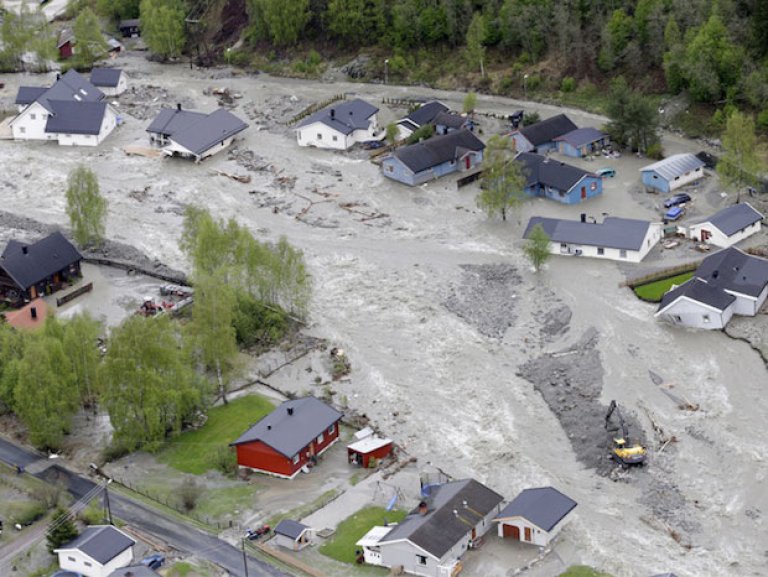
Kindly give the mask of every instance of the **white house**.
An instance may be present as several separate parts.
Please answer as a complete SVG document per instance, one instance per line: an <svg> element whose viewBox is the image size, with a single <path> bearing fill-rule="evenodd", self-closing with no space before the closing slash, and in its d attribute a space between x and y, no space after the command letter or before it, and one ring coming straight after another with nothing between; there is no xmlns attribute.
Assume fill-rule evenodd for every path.
<svg viewBox="0 0 768 577"><path fill-rule="evenodd" d="M499 513L495 520L498 524L498 536L503 538L508 537L522 542L540 546L547 546L560 531L569 519L573 510L577 506L576 502L559 491L551 487L525 489Z"/></svg>
<svg viewBox="0 0 768 577"><path fill-rule="evenodd" d="M550 253L557 255L582 256L637 263L641 261L662 237L662 227L661 223L614 217L606 217L602 223L588 222L584 213L580 221L575 221L541 217L531 217L523 236L527 239L536 225L541 225L550 239Z"/></svg>
<svg viewBox="0 0 768 577"><path fill-rule="evenodd" d="M373 527L356 545L362 548L365 562L373 565L402 568L403 572L428 577L453 577L462 570L461 559L468 549L474 547L491 528L493 520L499 512L503 497L475 480L462 480L431 487L428 495L408 517L398 525Z"/></svg>
<svg viewBox="0 0 768 577"><path fill-rule="evenodd" d="M16 101L20 113L9 123L15 140L56 140L60 145L95 146L101 143L117 126L117 114L109 105L103 102L104 94L74 70L70 70L64 75L58 78L50 88L34 87L20 87Z"/></svg>
<svg viewBox="0 0 768 577"><path fill-rule="evenodd" d="M90 82L97 87L108 97L116 97L122 94L127 88L127 79L125 73L120 68L95 68L91 71Z"/></svg>
<svg viewBox="0 0 768 577"><path fill-rule="evenodd" d="M284 519L280 521L274 529L275 539L276 543L280 546L294 551L298 551L310 545L312 541L312 528L293 520Z"/></svg>
<svg viewBox="0 0 768 577"><path fill-rule="evenodd" d="M646 188L667 193L699 179L705 176L704 169L705 163L691 153L674 155L640 169L642 181Z"/></svg>
<svg viewBox="0 0 768 577"><path fill-rule="evenodd" d="M689 225L687 229L687 236L698 242L703 242L724 248L729 247L760 231L763 215L755 209L748 203L742 203L727 207L714 215L697 223Z"/></svg>
<svg viewBox="0 0 768 577"><path fill-rule="evenodd" d="M447 106L438 101L430 101L423 104L403 118L397 122L398 132L398 140L406 138L421 127L432 124L437 116L442 112L446 112L449 110Z"/></svg>
<svg viewBox="0 0 768 577"><path fill-rule="evenodd" d="M297 140L299 145L340 150L347 150L356 143L379 138L384 134L379 128L377 116L378 108L360 99L336 103L311 115L300 123L297 129Z"/></svg>
<svg viewBox="0 0 768 577"><path fill-rule="evenodd" d="M150 142L163 147L163 152L169 156L179 156L191 158L198 162L227 148L237 135L249 126L233 114L222 108L208 114L183 110L179 103L175 109L162 109L147 129L150 136Z"/></svg>
<svg viewBox="0 0 768 577"><path fill-rule="evenodd" d="M723 329L733 315L752 316L757 314L768 296L768 260L750 255L732 247L709 256L703 260L691 280L667 292L663 297L655 317L675 325L695 328L712 329Z"/></svg>
<svg viewBox="0 0 768 577"><path fill-rule="evenodd" d="M115 570L128 565L133 561L133 548L135 541L114 526L108 525L87 527L80 536L54 551L58 556L60 569L76 572L86 577L107 577Z"/></svg>

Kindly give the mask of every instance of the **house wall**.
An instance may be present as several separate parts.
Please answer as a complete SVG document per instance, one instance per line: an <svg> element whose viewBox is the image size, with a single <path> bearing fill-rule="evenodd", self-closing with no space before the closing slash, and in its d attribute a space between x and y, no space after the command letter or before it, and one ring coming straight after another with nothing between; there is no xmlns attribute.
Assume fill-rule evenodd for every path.
<svg viewBox="0 0 768 577"><path fill-rule="evenodd" d="M518 131L510 133L510 137L514 143L514 150L518 152L531 152L534 148L532 144Z"/></svg>
<svg viewBox="0 0 768 577"><path fill-rule="evenodd" d="M737 300L732 304L734 314L744 316L752 316L756 315L759 308L758 299L739 293L731 291L726 289L725 292L734 296Z"/></svg>
<svg viewBox="0 0 768 577"><path fill-rule="evenodd" d="M421 180L417 180L416 174L411 170L395 156L389 155L382 160L381 168L383 176L410 186L415 186L430 179L428 174L426 177ZM419 174L424 175L424 173Z"/></svg>
<svg viewBox="0 0 768 577"><path fill-rule="evenodd" d="M602 259L637 263L641 261L641 256L639 251L631 250L623 250L619 249L569 243L550 242L550 252L555 255L572 256L579 256Z"/></svg>
<svg viewBox="0 0 768 577"><path fill-rule="evenodd" d="M585 176L568 191L564 191L554 188L537 184L525 188L525 192L530 195L547 198L565 204L576 204L597 196L602 193L602 178L590 176ZM582 188L584 195L582 199Z"/></svg>
<svg viewBox="0 0 768 577"><path fill-rule="evenodd" d="M569 156L578 158L587 156L591 154L599 152L608 142L609 138L604 138L591 143L586 144L579 147L575 147L564 141L557 141L557 150L562 154Z"/></svg>
<svg viewBox="0 0 768 577"><path fill-rule="evenodd" d="M379 460L384 458L390 454L392 450L392 443L391 443L367 453L361 453L348 449L348 461L352 464L358 464L363 468L368 468L371 458ZM356 461L355 457L359 458L359 462Z"/></svg>
<svg viewBox="0 0 768 577"><path fill-rule="evenodd" d="M127 81L124 73L120 75L118 83L116 87L97 87L108 97L116 97L122 94L127 88Z"/></svg>
<svg viewBox="0 0 768 577"><path fill-rule="evenodd" d="M319 456L338 440L339 432L338 421L330 428L322 432L308 445L297 454L296 462L282 455L267 445L259 441L241 444L236 446L237 460L239 466L285 478L293 478L314 457Z"/></svg>
<svg viewBox="0 0 768 577"><path fill-rule="evenodd" d="M284 535L276 534L275 539L276 544L284 548L295 551L303 549L309 545L311 540L307 531L302 536L298 542L289 537Z"/></svg>
<svg viewBox="0 0 768 577"><path fill-rule="evenodd" d="M648 170L642 172L642 183L648 187L655 189L661 192L670 192L679 188L704 176L703 167L701 167L669 180L665 179L655 171Z"/></svg>
<svg viewBox="0 0 768 577"><path fill-rule="evenodd" d="M54 140L58 137L54 134L49 134L45 132L45 127L48 119L49 113L40 103L34 102L27 107L12 121L11 126L13 138L17 140Z"/></svg>
<svg viewBox="0 0 768 577"><path fill-rule="evenodd" d="M235 135L216 144L202 153L199 157L194 153L173 140L172 138L168 140L168 144L164 148L164 152L169 155L178 155L187 158L194 158L197 162L212 156L224 150L234 142Z"/></svg>
<svg viewBox="0 0 768 577"><path fill-rule="evenodd" d="M79 573L85 577L106 577L115 570L129 565L133 559L133 548L131 546L103 566L79 550L63 550L58 552L59 562L60 569L72 571Z"/></svg>
<svg viewBox="0 0 768 577"><path fill-rule="evenodd" d="M722 312L685 297L681 297L671 305L661 314L657 313L655 316L673 325L704 329L722 329L728 322L734 313L734 306L731 305Z"/></svg>
<svg viewBox="0 0 768 577"><path fill-rule="evenodd" d="M358 142L362 142L373 139L378 131L378 122L377 115L374 114L370 119L368 130L356 130L348 135L344 135L321 122L317 122L297 129L297 141L300 146L311 146L328 149L345 150L349 148Z"/></svg>
<svg viewBox="0 0 768 577"><path fill-rule="evenodd" d="M67 59L73 56L74 52L73 46L71 42L67 42L60 46L59 49L60 59Z"/></svg>
<svg viewBox="0 0 768 577"><path fill-rule="evenodd" d="M72 134L60 133L54 134L58 139L59 145L66 146L97 146L113 131L116 126L116 114L112 108L107 105L98 136L90 134Z"/></svg>
<svg viewBox="0 0 768 577"><path fill-rule="evenodd" d="M727 237L722 231L712 225L708 222L695 224L690 226L688 232L689 238L700 241L702 237L702 230L707 231L710 236L705 242L712 245L724 248L732 246L754 234L761 230L761 222L759 221Z"/></svg>

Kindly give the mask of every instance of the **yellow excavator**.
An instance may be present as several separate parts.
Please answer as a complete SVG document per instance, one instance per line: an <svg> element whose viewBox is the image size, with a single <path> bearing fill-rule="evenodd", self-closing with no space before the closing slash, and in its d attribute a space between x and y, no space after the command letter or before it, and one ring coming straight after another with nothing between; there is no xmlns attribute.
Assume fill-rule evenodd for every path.
<svg viewBox="0 0 768 577"><path fill-rule="evenodd" d="M623 436L613 439L612 457L624 467L627 468L631 466L640 466L645 463L647 454L647 449L639 443L631 444L626 424L616 401L612 400L605 418L605 428L608 429L612 415L616 413L622 435Z"/></svg>

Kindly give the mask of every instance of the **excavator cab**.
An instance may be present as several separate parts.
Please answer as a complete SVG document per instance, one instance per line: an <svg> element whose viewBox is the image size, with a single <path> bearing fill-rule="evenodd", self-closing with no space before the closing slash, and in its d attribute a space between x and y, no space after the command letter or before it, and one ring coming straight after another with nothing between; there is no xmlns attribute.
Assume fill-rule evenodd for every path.
<svg viewBox="0 0 768 577"><path fill-rule="evenodd" d="M628 430L617 404L614 399L610 404L608 413L605 418L605 428L607 429L609 425L611 416L616 413L623 436L613 438L612 457L624 467L639 465L643 465L647 456L647 449L637 442L633 446L629 440Z"/></svg>

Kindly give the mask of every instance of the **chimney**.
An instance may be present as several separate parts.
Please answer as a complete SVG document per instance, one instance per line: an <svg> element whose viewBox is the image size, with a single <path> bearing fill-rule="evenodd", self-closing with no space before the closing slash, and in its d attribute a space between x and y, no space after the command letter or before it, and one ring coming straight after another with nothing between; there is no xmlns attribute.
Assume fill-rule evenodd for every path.
<svg viewBox="0 0 768 577"><path fill-rule="evenodd" d="M177 111L181 111L182 110L182 106L181 103L177 103Z"/></svg>
<svg viewBox="0 0 768 577"><path fill-rule="evenodd" d="M335 117L335 109L331 108L330 111L330 115L331 119L334 119Z"/></svg>
<svg viewBox="0 0 768 577"><path fill-rule="evenodd" d="M427 514L428 510L428 506L426 502L427 501L421 501L418 507L418 511L420 515L424 516Z"/></svg>
<svg viewBox="0 0 768 577"><path fill-rule="evenodd" d="M712 274L712 278L714 279L718 278L719 274L719 272L718 270L714 270Z"/></svg>
<svg viewBox="0 0 768 577"><path fill-rule="evenodd" d="M22 252L24 255L28 254L28 247L26 246L22 246Z"/></svg>
<svg viewBox="0 0 768 577"><path fill-rule="evenodd" d="M30 311L32 320L33 319L37 319L37 311L36 307L31 307Z"/></svg>
<svg viewBox="0 0 768 577"><path fill-rule="evenodd" d="M271 430L272 429L271 425L267 425L267 430Z"/></svg>
<svg viewBox="0 0 768 577"><path fill-rule="evenodd" d="M287 407L287 414L290 416L292 416L294 412L294 411L293 407Z"/></svg>
<svg viewBox="0 0 768 577"><path fill-rule="evenodd" d="M581 213L580 218L581 219L581 223L586 223L586 213Z"/></svg>

